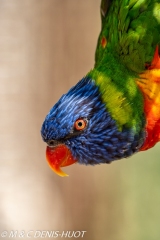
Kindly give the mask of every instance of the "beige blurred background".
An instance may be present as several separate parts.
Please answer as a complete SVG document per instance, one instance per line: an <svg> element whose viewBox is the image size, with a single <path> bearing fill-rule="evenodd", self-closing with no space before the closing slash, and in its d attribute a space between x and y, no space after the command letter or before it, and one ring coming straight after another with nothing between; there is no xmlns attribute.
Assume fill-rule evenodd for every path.
<svg viewBox="0 0 160 240"><path fill-rule="evenodd" d="M160 144L151 150L138 154L131 158L110 164L93 167L74 165L65 169L70 176L66 178L62 178L54 174L49 168L45 159L45 151L46 145L42 142L40 134L41 125L46 114L59 97L64 93L90 70L94 63L94 53L97 39L100 28L99 0L0 0L0 133L0 232L15 230L21 231L38 230L67 231L71 230L76 231L80 230L87 231L82 239L89 240L136 240L160 240L160 232Z"/></svg>

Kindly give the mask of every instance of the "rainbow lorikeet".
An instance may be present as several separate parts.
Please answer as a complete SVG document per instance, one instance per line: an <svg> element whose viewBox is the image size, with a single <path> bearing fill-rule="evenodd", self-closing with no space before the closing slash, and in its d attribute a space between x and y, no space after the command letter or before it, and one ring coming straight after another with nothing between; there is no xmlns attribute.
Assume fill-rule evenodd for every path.
<svg viewBox="0 0 160 240"><path fill-rule="evenodd" d="M46 152L47 159L50 166L55 172L61 176L67 176L60 168L76 162L81 164L92 165L104 163L109 163L115 160L126 158L137 152L149 149L155 145L160 139L160 57L159 53L160 47L160 0L102 0L101 5L101 12L102 26L98 41L95 57L95 63L94 68L87 73L79 82L60 98L47 115L42 126L41 132L43 140L48 144Z"/></svg>

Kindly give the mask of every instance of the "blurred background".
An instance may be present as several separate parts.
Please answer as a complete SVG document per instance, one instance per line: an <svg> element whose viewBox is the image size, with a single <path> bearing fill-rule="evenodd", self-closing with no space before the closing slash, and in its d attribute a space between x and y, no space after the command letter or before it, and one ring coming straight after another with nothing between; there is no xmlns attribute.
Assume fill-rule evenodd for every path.
<svg viewBox="0 0 160 240"><path fill-rule="evenodd" d="M80 230L87 231L82 239L91 240L103 239L116 240L160 240L160 234L160 148L160 144L148 151L140 153L130 158L107 165L92 167L73 165L64 170L71 176L67 178L62 178L54 174L50 169L45 159L46 144L42 142L40 134L41 125L48 111L63 93L67 92L70 87L74 85L94 66L94 55L97 39L100 29L100 15L99 10L100 0L83 0L79 1L71 0L0 0L0 116L0 232L15 230L21 231L38 230L67 231L71 230L76 231Z"/></svg>

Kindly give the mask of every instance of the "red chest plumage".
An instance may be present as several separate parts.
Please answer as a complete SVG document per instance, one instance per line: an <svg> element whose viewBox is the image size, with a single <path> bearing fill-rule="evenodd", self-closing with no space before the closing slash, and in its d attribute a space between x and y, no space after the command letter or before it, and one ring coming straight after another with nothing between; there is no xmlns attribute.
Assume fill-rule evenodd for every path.
<svg viewBox="0 0 160 240"><path fill-rule="evenodd" d="M146 117L146 129L147 135L146 140L141 149L141 151L146 150L152 147L159 141L160 141L160 59L158 51L158 47L157 45L155 52L153 60L150 66L146 67L148 68L144 73L140 74L140 78L138 80L137 78L137 83L143 93L144 97L144 110Z"/></svg>

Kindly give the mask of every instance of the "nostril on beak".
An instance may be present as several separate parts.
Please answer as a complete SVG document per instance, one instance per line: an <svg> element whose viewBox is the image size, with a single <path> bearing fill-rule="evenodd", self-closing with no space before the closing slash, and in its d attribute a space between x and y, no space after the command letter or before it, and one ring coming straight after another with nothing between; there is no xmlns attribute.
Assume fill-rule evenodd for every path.
<svg viewBox="0 0 160 240"><path fill-rule="evenodd" d="M47 141L47 145L50 147L52 147L56 145L56 141L52 140L48 140L50 141Z"/></svg>
<svg viewBox="0 0 160 240"><path fill-rule="evenodd" d="M53 140L48 140L47 143L48 146L51 147L51 148L56 146L60 144L62 142L55 140L51 139Z"/></svg>

